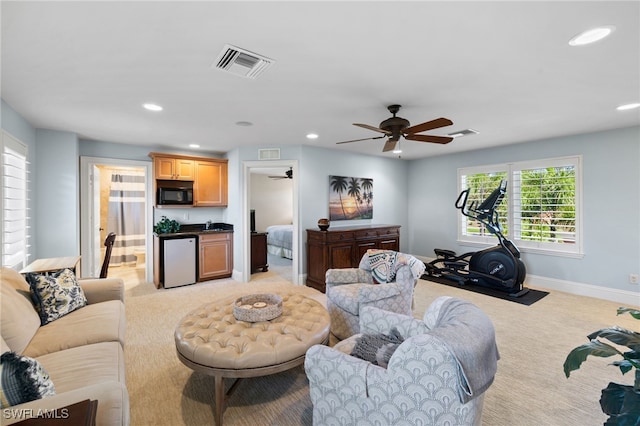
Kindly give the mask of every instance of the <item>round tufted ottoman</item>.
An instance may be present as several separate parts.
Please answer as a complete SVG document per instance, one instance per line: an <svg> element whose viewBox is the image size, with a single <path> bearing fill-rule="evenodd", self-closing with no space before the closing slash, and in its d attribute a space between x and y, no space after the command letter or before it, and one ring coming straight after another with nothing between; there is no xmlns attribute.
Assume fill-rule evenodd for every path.
<svg viewBox="0 0 640 426"><path fill-rule="evenodd" d="M215 419L217 425L221 425L226 400L235 389L237 382L224 394L224 378L245 378L269 375L284 371L303 364L306 351L313 345L328 343L330 323L328 312L319 302L299 294L290 293L282 294L278 293L283 299L283 315L271 320L253 323L236 320L233 314L233 304L237 297L233 297L202 305L187 315L179 322L174 335L178 358L188 367L197 372L215 376Z"/></svg>

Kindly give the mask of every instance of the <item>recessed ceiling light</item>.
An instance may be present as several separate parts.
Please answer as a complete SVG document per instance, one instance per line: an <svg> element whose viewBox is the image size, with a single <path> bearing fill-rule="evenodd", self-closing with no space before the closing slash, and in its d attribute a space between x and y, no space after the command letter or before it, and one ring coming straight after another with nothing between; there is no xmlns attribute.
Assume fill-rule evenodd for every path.
<svg viewBox="0 0 640 426"><path fill-rule="evenodd" d="M239 121L235 123L238 126L244 127L248 127L253 125L253 123L246 121Z"/></svg>
<svg viewBox="0 0 640 426"><path fill-rule="evenodd" d="M310 133L305 136L309 139L317 139L319 137L318 134L312 133Z"/></svg>
<svg viewBox="0 0 640 426"><path fill-rule="evenodd" d="M164 110L163 109L163 107L159 105L152 103L147 103L143 104L143 106L147 110L156 112Z"/></svg>
<svg viewBox="0 0 640 426"><path fill-rule="evenodd" d="M188 147L193 148L200 148L200 145L198 144L192 143L188 145L190 146Z"/></svg>
<svg viewBox="0 0 640 426"><path fill-rule="evenodd" d="M627 104L621 105L616 108L618 111L622 111L627 110L638 108L640 107L640 103L631 103Z"/></svg>
<svg viewBox="0 0 640 426"><path fill-rule="evenodd" d="M608 36L615 30L615 26L602 26L585 31L577 35L570 39L569 45L574 46L578 46L590 44L600 40Z"/></svg>

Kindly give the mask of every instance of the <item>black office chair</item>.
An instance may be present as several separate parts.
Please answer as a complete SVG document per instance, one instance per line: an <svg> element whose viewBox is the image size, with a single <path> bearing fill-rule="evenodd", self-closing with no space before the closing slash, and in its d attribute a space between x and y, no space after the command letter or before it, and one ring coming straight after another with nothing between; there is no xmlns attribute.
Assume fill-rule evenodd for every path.
<svg viewBox="0 0 640 426"><path fill-rule="evenodd" d="M100 274L100 278L107 278L108 269L111 255L113 246L116 238L116 233L112 232L107 235L104 244L106 248L105 254Z"/></svg>

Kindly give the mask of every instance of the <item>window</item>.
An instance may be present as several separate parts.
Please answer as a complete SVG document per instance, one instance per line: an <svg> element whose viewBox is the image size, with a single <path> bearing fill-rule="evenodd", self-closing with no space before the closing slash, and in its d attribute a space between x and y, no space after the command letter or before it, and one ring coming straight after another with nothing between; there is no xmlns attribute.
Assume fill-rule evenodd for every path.
<svg viewBox="0 0 640 426"><path fill-rule="evenodd" d="M502 232L523 251L537 252L573 256L582 256L582 241L580 216L581 210L581 157L572 157L549 159L461 169L459 171L459 187L460 191L470 188L468 203L474 202L479 205L498 185L502 178L508 180L507 193L497 210ZM481 223L460 214L458 237L460 241L479 243L495 243L495 239Z"/></svg>
<svg viewBox="0 0 640 426"><path fill-rule="evenodd" d="M2 265L16 269L20 269L26 265L27 255L27 225L28 221L27 198L27 146L3 131L2 136L1 151L2 155L0 181L0 189L3 206L0 224L1 230L0 236L1 242Z"/></svg>

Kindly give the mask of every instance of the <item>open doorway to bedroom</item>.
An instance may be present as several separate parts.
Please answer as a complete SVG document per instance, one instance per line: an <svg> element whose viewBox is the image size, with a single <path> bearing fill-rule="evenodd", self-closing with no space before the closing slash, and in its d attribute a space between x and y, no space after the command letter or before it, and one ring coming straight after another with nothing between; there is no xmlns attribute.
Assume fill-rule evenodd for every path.
<svg viewBox="0 0 640 426"><path fill-rule="evenodd" d="M300 284L303 280L299 275L300 265L299 243L298 192L298 160L261 160L259 161L243 161L243 179L242 210L244 217L242 221L242 227L244 243L242 281L247 283L253 279L282 280L290 281L294 284ZM251 210L255 210L255 218L258 223L263 222L259 218L266 214L261 210L279 206L277 204L286 204L286 211L291 219L280 219L282 225L291 225L291 246L290 259L291 268L289 272L289 259L280 254L279 258L274 259L274 265L282 262L283 272L282 278L269 267L266 273L251 274ZM268 207L251 206L252 182L252 174L259 174L266 175L268 180L288 182L282 187L291 188L276 196L283 201L269 201L259 204ZM266 228L258 230L258 226L268 226L273 224L262 223L264 225L256 225L256 230L266 232ZM271 178L267 176L286 176L286 178ZM292 178L288 178L287 172L291 174ZM277 217L283 217L279 213Z"/></svg>
<svg viewBox="0 0 640 426"><path fill-rule="evenodd" d="M267 266L263 268L261 260L256 264L252 261L252 275L267 271L276 276L288 281L293 281L293 218L293 182L292 167L278 167L250 168L249 200L252 254L252 259L256 255L260 258L266 244Z"/></svg>

